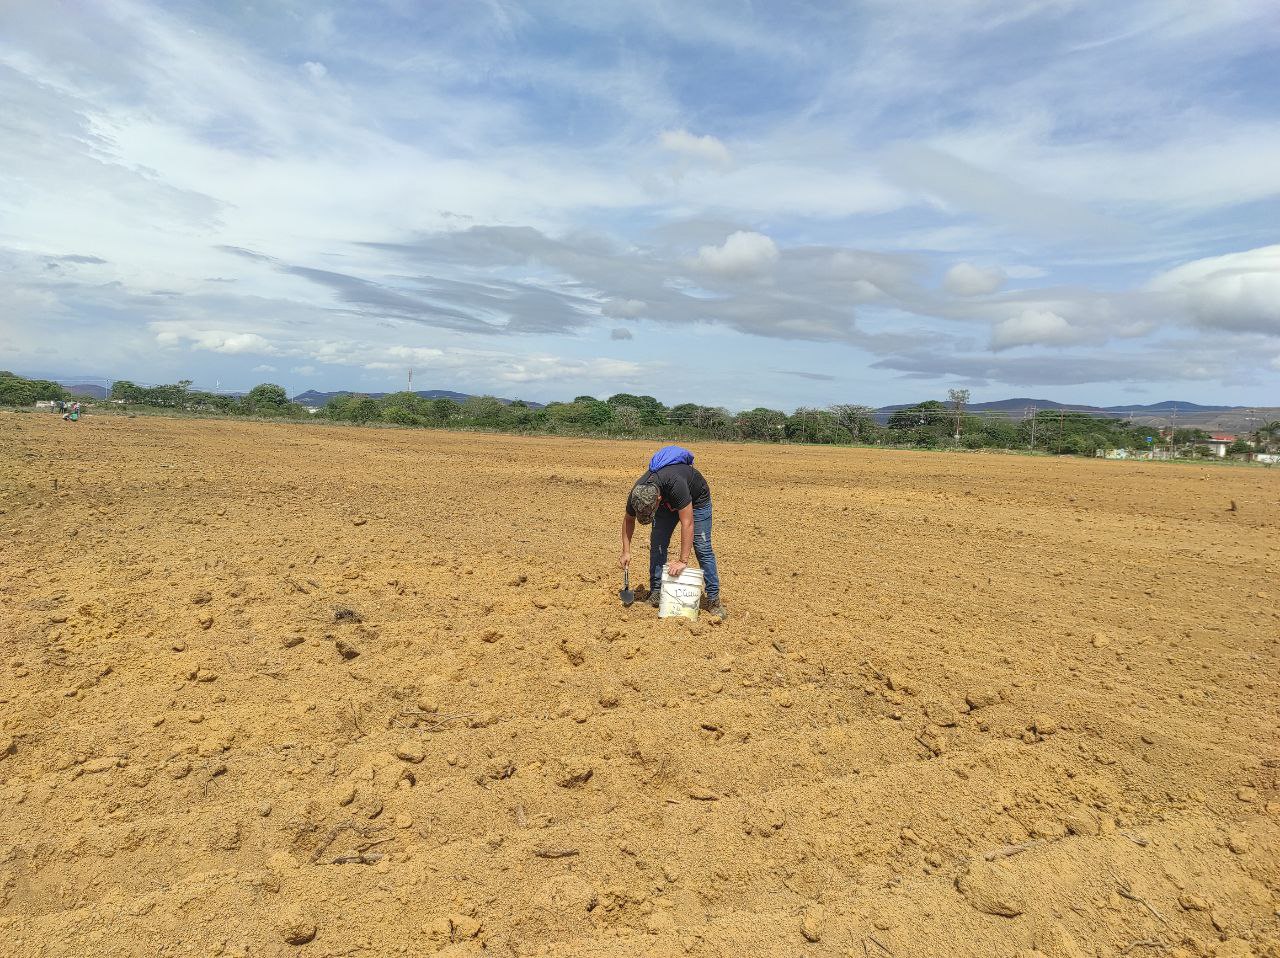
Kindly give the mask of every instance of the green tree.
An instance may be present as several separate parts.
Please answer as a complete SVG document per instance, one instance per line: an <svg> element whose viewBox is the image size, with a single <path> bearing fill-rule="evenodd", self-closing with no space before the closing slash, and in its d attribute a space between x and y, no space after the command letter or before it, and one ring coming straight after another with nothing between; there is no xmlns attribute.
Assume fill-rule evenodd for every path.
<svg viewBox="0 0 1280 958"><path fill-rule="evenodd" d="M739 413L734 420L734 424L741 438L750 440L778 442L786 438L786 428L788 417L784 412L763 407L757 407Z"/></svg>
<svg viewBox="0 0 1280 958"><path fill-rule="evenodd" d="M380 400L367 396L352 396L346 405L346 417L349 421L359 423L366 423L378 421L381 417L382 411L382 404Z"/></svg>
<svg viewBox="0 0 1280 958"><path fill-rule="evenodd" d="M435 424L443 425L458 417L461 411L461 405L454 400L443 397L430 400L431 411L430 418Z"/></svg>
<svg viewBox="0 0 1280 958"><path fill-rule="evenodd" d="M532 408L528 403L518 400L508 404L506 414L510 426L521 431L537 430L545 427L547 420L544 410Z"/></svg>
<svg viewBox="0 0 1280 958"><path fill-rule="evenodd" d="M252 388L243 398L243 405L252 413L261 415L281 412L289 403L288 395L283 387L272 383L263 383Z"/></svg>
<svg viewBox="0 0 1280 958"><path fill-rule="evenodd" d="M1280 420L1275 420L1260 427L1258 431L1259 447L1269 452L1274 450L1278 439L1280 439Z"/></svg>
<svg viewBox="0 0 1280 958"><path fill-rule="evenodd" d="M380 400L382 421L403 425L424 425L431 419L430 401L412 392L404 391L388 395Z"/></svg>
<svg viewBox="0 0 1280 958"><path fill-rule="evenodd" d="M848 404L839 404L829 407L830 411L841 428L850 434L854 441L864 440L872 435L875 430L875 423L872 409L866 405Z"/></svg>
<svg viewBox="0 0 1280 958"><path fill-rule="evenodd" d="M959 443L962 432L964 411L970 401L970 391L966 389L949 389L948 398L952 405L952 411L954 418L954 432L953 439Z"/></svg>
<svg viewBox="0 0 1280 958"><path fill-rule="evenodd" d="M1190 444L1201 442L1209 438L1209 433L1202 429L1197 427L1184 427L1182 428L1175 428L1173 432L1173 442L1175 446Z"/></svg>
<svg viewBox="0 0 1280 958"><path fill-rule="evenodd" d="M469 397L461 404L460 417L471 424L485 428L500 428L506 424L509 418L506 406L498 398L486 395Z"/></svg>
<svg viewBox="0 0 1280 958"><path fill-rule="evenodd" d="M645 424L644 417L641 411L633 406L625 405L613 406L613 419L616 429L625 436L635 436Z"/></svg>
<svg viewBox="0 0 1280 958"><path fill-rule="evenodd" d="M69 395L66 389L59 384L51 381L30 379L6 372L0 375L0 404L16 406L27 405L40 401L67 399Z"/></svg>
<svg viewBox="0 0 1280 958"><path fill-rule="evenodd" d="M141 403L143 390L134 382L126 380L118 380L113 382L109 398L126 403Z"/></svg>
<svg viewBox="0 0 1280 958"><path fill-rule="evenodd" d="M636 395L624 393L619 393L609 397L606 401L608 405L616 410L621 407L629 407L636 410L643 425L650 426L661 426L666 420L667 408L654 397L646 395Z"/></svg>
<svg viewBox="0 0 1280 958"><path fill-rule="evenodd" d="M800 407L787 420L785 432L788 439L799 442L825 444L830 444L850 441L852 435L841 427L834 413L828 410Z"/></svg>
<svg viewBox="0 0 1280 958"><path fill-rule="evenodd" d="M383 421L399 425L414 426L424 425L425 421L423 417L400 405L384 405L381 411L381 417Z"/></svg>
<svg viewBox="0 0 1280 958"><path fill-rule="evenodd" d="M551 403L546 408L548 421L559 428L566 427L570 430L599 430L608 427L613 420L613 408L608 403L600 401L588 396L579 396L571 403Z"/></svg>
<svg viewBox="0 0 1280 958"><path fill-rule="evenodd" d="M978 417L969 417L976 422L965 427L964 437L978 440L978 446L1011 449L1026 442L1020 440L1017 424L1010 419L993 417L984 421L976 421Z"/></svg>
<svg viewBox="0 0 1280 958"><path fill-rule="evenodd" d="M320 415L325 418L337 421L349 421L348 410L353 397L348 393L340 393L330 398L321 409Z"/></svg>
<svg viewBox="0 0 1280 958"><path fill-rule="evenodd" d="M915 430L930 426L945 426L949 417L947 411L941 402L930 400L894 411L888 421L888 428L896 431Z"/></svg>

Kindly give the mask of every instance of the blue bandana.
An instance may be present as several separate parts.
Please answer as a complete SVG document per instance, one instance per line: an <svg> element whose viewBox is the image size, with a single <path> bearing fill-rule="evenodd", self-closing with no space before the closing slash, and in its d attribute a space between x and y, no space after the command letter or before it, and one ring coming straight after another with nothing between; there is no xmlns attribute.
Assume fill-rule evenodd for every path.
<svg viewBox="0 0 1280 958"><path fill-rule="evenodd" d="M682 447L671 445L659 449L652 457L648 467L652 473L666 466L679 463L692 465L694 458L693 453Z"/></svg>

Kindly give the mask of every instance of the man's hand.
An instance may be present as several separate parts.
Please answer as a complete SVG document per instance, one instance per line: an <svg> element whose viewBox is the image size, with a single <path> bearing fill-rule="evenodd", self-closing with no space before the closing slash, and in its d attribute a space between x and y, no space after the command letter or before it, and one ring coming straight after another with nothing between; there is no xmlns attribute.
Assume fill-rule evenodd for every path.
<svg viewBox="0 0 1280 958"><path fill-rule="evenodd" d="M625 570L629 568L630 559L630 555L628 552L624 552L618 562L619 567Z"/></svg>
<svg viewBox="0 0 1280 958"><path fill-rule="evenodd" d="M669 562L667 566L668 574L673 578L677 577L688 567L687 563L681 561L677 559Z"/></svg>

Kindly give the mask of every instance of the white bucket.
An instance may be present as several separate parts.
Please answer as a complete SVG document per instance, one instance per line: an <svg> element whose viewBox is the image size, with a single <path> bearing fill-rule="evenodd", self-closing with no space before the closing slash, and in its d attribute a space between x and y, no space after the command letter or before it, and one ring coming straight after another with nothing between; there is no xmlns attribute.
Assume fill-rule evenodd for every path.
<svg viewBox="0 0 1280 958"><path fill-rule="evenodd" d="M672 578L664 568L661 584L658 614L660 618L681 616L694 620L698 618L699 606L703 589L704 577L701 569L687 568L677 577Z"/></svg>

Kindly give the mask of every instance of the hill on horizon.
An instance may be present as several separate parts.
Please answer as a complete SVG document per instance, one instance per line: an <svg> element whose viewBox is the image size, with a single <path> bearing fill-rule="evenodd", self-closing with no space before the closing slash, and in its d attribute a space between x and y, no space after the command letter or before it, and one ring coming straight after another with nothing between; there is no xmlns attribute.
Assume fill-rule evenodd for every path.
<svg viewBox="0 0 1280 958"><path fill-rule="evenodd" d="M1256 407L1217 405L1204 405L1191 402L1168 400L1151 404L1129 404L1109 406L1063 403L1052 400L1021 397L994 401L969 403L965 408L970 411L1001 411L1021 414L1034 407L1038 410L1057 409L1096 414L1155 414L1175 411L1193 413L1216 413L1246 411ZM889 413L914 406L920 403L906 403L879 407L874 411Z"/></svg>
<svg viewBox="0 0 1280 958"><path fill-rule="evenodd" d="M393 393L387 392L360 392L352 390L342 390L327 392L309 390L292 397L292 401L311 407L322 407L339 396L359 395L380 400ZM424 399L450 399L460 403L472 397L472 395L450 390L414 390L414 395ZM517 400L498 397L499 401L508 405ZM532 408L542 408L543 404L525 401Z"/></svg>
<svg viewBox="0 0 1280 958"><path fill-rule="evenodd" d="M106 387L97 384L83 383L64 382L60 383L73 395L88 396L98 400L105 400L109 395L109 391Z"/></svg>

